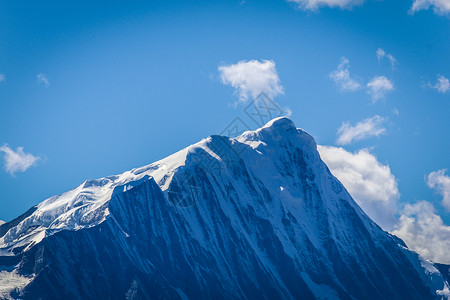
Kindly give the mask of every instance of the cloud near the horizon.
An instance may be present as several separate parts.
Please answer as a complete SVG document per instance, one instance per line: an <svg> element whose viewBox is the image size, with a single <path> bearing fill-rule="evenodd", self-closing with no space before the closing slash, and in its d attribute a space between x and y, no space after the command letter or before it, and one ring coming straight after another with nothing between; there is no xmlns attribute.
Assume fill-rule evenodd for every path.
<svg viewBox="0 0 450 300"><path fill-rule="evenodd" d="M450 226L445 225L441 217L435 213L435 210L432 204L426 201L421 201L415 204L407 204L402 211L402 214L392 233L398 236L405 242L408 247L417 252L427 259L431 260L438 263L450 264L450 257L449 253L450 245Z"/></svg>
<svg viewBox="0 0 450 300"><path fill-rule="evenodd" d="M249 60L247 61L239 61L237 64L223 65L218 68L220 75L223 84L231 85L235 89L238 94L240 102L245 103L251 98L255 99L262 93L264 93L272 99L278 95L283 94L284 90L277 73L275 62L271 60Z"/></svg>
<svg viewBox="0 0 450 300"><path fill-rule="evenodd" d="M366 119L357 123L353 126L348 122L344 122L338 130L337 135L338 133L337 145L345 145L350 144L354 141L362 140L368 137L374 136L378 136L385 133L387 131L383 125L385 119L378 115Z"/></svg>
<svg viewBox="0 0 450 300"><path fill-rule="evenodd" d="M397 201L400 195L396 178L391 172L390 167L379 162L375 156L366 149L363 149L353 153L339 147L325 146L317 146L321 157L330 169L333 174L340 180L355 200L370 217L385 230L391 230L396 222L395 214L397 211Z"/></svg>
<svg viewBox="0 0 450 300"><path fill-rule="evenodd" d="M8 146L9 145L5 145L0 148L0 152L4 153L5 170L13 176L18 172L25 172L27 169L36 164L36 162L41 158L28 153L23 152L23 147L18 147L15 151Z"/></svg>

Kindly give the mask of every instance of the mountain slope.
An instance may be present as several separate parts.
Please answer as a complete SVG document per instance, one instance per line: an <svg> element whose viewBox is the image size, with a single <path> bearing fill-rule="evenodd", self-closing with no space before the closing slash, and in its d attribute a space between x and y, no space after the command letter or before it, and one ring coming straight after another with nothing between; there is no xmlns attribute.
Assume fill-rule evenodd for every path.
<svg viewBox="0 0 450 300"><path fill-rule="evenodd" d="M433 299L448 293L448 285L434 266L409 250L401 240L385 232L364 214L342 185L330 172L319 156L314 139L286 118L277 118L260 128L233 139L219 136L212 136L153 164L118 175L87 181L72 191L47 199L17 219L0 227L0 287L0 295L7 297L58 299L65 297L72 299L124 299L157 298L170 299L233 298L330 299Z"/></svg>

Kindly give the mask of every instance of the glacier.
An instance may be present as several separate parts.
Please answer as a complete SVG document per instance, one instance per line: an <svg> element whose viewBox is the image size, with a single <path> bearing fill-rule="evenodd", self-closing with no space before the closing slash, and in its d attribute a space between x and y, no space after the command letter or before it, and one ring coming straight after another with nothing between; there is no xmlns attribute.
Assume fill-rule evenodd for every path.
<svg viewBox="0 0 450 300"><path fill-rule="evenodd" d="M408 248L402 240L384 231L366 215L343 186L331 173L320 157L314 138L285 117L280 117L253 131L248 131L235 138L213 135L155 163L117 175L86 181L75 189L43 201L15 219L0 226L0 298L23 299L154 299L430 299L450 299L449 284L436 266Z"/></svg>

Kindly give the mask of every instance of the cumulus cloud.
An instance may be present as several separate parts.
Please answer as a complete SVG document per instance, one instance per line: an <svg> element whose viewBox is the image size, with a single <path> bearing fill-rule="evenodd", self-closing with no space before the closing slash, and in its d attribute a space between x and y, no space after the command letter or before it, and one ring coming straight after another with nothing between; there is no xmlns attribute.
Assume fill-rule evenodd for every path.
<svg viewBox="0 0 450 300"><path fill-rule="evenodd" d="M376 76L368 83L367 84L368 92L372 97L372 101L375 102L380 99L384 97L386 93L394 90L394 86L392 82L387 78L384 76Z"/></svg>
<svg viewBox="0 0 450 300"><path fill-rule="evenodd" d="M394 67L398 62L391 53L386 53L384 49L380 48L376 51L377 56L379 63L382 59L387 58L390 62L393 69Z"/></svg>
<svg viewBox="0 0 450 300"><path fill-rule="evenodd" d="M342 91L355 91L361 88L361 84L350 76L350 64L348 59L342 56L341 61L336 70L332 72L329 76Z"/></svg>
<svg viewBox="0 0 450 300"><path fill-rule="evenodd" d="M350 144L354 141L362 140L362 139L373 136L378 136L385 133L387 131L383 125L385 119L378 115L366 119L357 123L354 127L348 122L344 122L338 130L337 135L338 133L337 145L345 145Z"/></svg>
<svg viewBox="0 0 450 300"><path fill-rule="evenodd" d="M0 83L6 80L6 78L4 74L0 73Z"/></svg>
<svg viewBox="0 0 450 300"><path fill-rule="evenodd" d="M36 163L40 158L29 153L25 153L23 150L23 147L18 147L15 151L8 146L9 145L5 145L0 148L0 152L4 153L5 170L13 176L18 172L23 172L32 166L36 164Z"/></svg>
<svg viewBox="0 0 450 300"><path fill-rule="evenodd" d="M418 11L422 10L426 10L433 7L433 11L437 14L443 15L445 14L449 14L450 12L450 0L414 0L413 4L410 10L410 13L413 14Z"/></svg>
<svg viewBox="0 0 450 300"><path fill-rule="evenodd" d="M450 245L450 226L445 225L441 217L435 213L435 210L432 204L426 201L422 201L415 204L407 204L403 210L398 223L392 233L404 240L408 247L430 260L439 263L450 264L450 257L449 253Z"/></svg>
<svg viewBox="0 0 450 300"><path fill-rule="evenodd" d="M243 103L247 102L251 96L254 100L262 93L264 93L271 98L284 93L284 91L277 73L275 62L271 60L264 60L260 61L256 60L251 60L247 61L240 61L235 64L221 66L218 68L220 75L223 84L227 84L236 89L239 96L239 101Z"/></svg>
<svg viewBox="0 0 450 300"><path fill-rule="evenodd" d="M299 8L306 10L316 10L321 7L337 7L343 9L349 9L364 2L364 0L288 0L289 2L293 2L297 4L298 4Z"/></svg>
<svg viewBox="0 0 450 300"><path fill-rule="evenodd" d="M45 86L46 87L48 87L50 84L50 82L46 75L42 73L40 73L36 75L37 80L38 84L41 84Z"/></svg>
<svg viewBox="0 0 450 300"><path fill-rule="evenodd" d="M397 211L397 201L400 195L396 178L391 172L390 167L379 162L375 156L366 149L363 149L353 153L339 147L325 146L318 146L318 150L320 155L331 171L343 184L355 200L367 214L371 218L384 229L388 230L392 229L396 221L395 215Z"/></svg>
<svg viewBox="0 0 450 300"><path fill-rule="evenodd" d="M431 87L435 89L439 92L441 93L445 93L450 90L450 83L449 79L443 76L439 75L438 74L437 83L434 85L430 85Z"/></svg>
<svg viewBox="0 0 450 300"><path fill-rule="evenodd" d="M430 173L427 177L427 184L430 188L435 190L442 195L443 199L442 200L442 204L449 212L450 210L450 178L447 174L446 176L447 169L440 169L442 170L435 171Z"/></svg>

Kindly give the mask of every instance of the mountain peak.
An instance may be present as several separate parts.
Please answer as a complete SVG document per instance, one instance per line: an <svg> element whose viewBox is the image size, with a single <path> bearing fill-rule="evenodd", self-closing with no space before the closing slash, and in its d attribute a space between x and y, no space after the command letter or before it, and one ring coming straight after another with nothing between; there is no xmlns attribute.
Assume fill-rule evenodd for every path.
<svg viewBox="0 0 450 300"><path fill-rule="evenodd" d="M245 132L240 136L236 138L239 142L251 145L255 145L255 142L262 142L266 144L281 143L287 143L298 146L301 148L307 148L314 153L317 152L317 145L314 138L308 133L302 129L296 127L293 121L284 116L273 119L260 128L254 131L249 131Z"/></svg>
<svg viewBox="0 0 450 300"><path fill-rule="evenodd" d="M268 128L278 128L283 129L296 128L296 127L293 121L287 117L286 116L282 116L273 119L268 122L263 126L262 125L261 129Z"/></svg>
<svg viewBox="0 0 450 300"><path fill-rule="evenodd" d="M273 119L263 126L255 131L257 133L262 133L265 135L276 135L289 136L293 134L297 134L298 130L293 121L286 117L281 117Z"/></svg>

